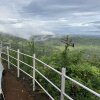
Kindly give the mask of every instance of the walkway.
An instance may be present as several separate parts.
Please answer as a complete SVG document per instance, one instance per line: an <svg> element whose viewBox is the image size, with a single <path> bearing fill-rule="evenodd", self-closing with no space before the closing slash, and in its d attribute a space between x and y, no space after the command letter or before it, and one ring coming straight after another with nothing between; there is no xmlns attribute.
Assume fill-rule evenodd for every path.
<svg viewBox="0 0 100 100"><path fill-rule="evenodd" d="M33 100L33 99L26 90L24 86L21 84L21 80L19 80L8 71L7 70L4 78L5 84L4 82L5 86L5 99L8 100Z"/></svg>

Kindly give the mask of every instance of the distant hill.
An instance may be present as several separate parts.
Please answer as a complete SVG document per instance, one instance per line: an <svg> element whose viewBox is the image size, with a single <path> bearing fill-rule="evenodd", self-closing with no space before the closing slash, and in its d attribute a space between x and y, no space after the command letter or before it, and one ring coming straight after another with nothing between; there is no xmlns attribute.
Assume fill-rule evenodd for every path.
<svg viewBox="0 0 100 100"><path fill-rule="evenodd" d="M71 38L75 44L76 45L88 45L86 46L91 45L95 45L100 46L100 36L95 36L87 35L89 36L85 35L69 35L69 38ZM55 36L55 38L49 38L43 42L46 42L46 44L52 45L56 45L54 46L58 45L59 45L59 46L63 44L61 41L61 39L66 37L66 35L58 35L60 36Z"/></svg>
<svg viewBox="0 0 100 100"><path fill-rule="evenodd" d="M76 46L77 45L95 45L100 46L100 35L69 35L70 39L71 37L72 39ZM52 45L62 45L61 40L63 38L67 36L65 35L35 35L33 36L29 39L33 39L38 42L39 41L46 43L45 42L47 43L45 44ZM21 41L25 41L27 40L19 37L18 37L8 34L0 32L0 41L15 41L13 42Z"/></svg>
<svg viewBox="0 0 100 100"><path fill-rule="evenodd" d="M0 41L11 41L11 40L15 41L16 40L18 41L27 40L16 36L15 36L8 34L0 32Z"/></svg>
<svg viewBox="0 0 100 100"><path fill-rule="evenodd" d="M32 35L30 39L32 39L36 41L43 41L53 38L55 38L55 35L33 35L33 37Z"/></svg>

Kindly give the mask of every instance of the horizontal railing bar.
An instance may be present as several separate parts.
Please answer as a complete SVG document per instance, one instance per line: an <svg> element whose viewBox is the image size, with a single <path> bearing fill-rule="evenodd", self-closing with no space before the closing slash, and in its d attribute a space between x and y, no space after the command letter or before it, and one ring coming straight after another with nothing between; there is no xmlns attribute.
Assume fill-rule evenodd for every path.
<svg viewBox="0 0 100 100"><path fill-rule="evenodd" d="M28 66L33 69L34 68L30 65L20 60L19 59L20 62Z"/></svg>
<svg viewBox="0 0 100 100"><path fill-rule="evenodd" d="M20 68L19 69L28 76L33 79L33 77L26 72Z"/></svg>
<svg viewBox="0 0 100 100"><path fill-rule="evenodd" d="M13 51L17 53L17 51L13 49L9 48L7 48L11 51Z"/></svg>
<svg viewBox="0 0 100 100"><path fill-rule="evenodd" d="M1 57L2 59L8 62L5 58Z"/></svg>
<svg viewBox="0 0 100 100"><path fill-rule="evenodd" d="M31 58L33 58L33 57L27 54L25 54L21 52L18 52L21 54L27 56Z"/></svg>
<svg viewBox="0 0 100 100"><path fill-rule="evenodd" d="M50 99L54 100L54 98L45 90L47 89L43 89L45 88L35 79L35 81L44 91L50 98Z"/></svg>
<svg viewBox="0 0 100 100"><path fill-rule="evenodd" d="M10 62L9 63L17 68L18 67L14 64Z"/></svg>
<svg viewBox="0 0 100 100"><path fill-rule="evenodd" d="M75 100L73 99L65 93L62 94L70 100Z"/></svg>
<svg viewBox="0 0 100 100"><path fill-rule="evenodd" d="M37 72L44 78L54 87L60 92L62 91L48 79L40 72L36 69L35 68L36 72Z"/></svg>
<svg viewBox="0 0 100 100"><path fill-rule="evenodd" d="M42 61L36 58L35 58L37 61L43 64L51 69L57 73L61 75L62 75L62 73L52 67L48 65Z"/></svg>
<svg viewBox="0 0 100 100"><path fill-rule="evenodd" d="M0 52L3 54L8 55L4 52Z"/></svg>
<svg viewBox="0 0 100 100"><path fill-rule="evenodd" d="M12 58L14 58L12 59L18 60L18 59L10 55L8 56Z"/></svg>
<svg viewBox="0 0 100 100"><path fill-rule="evenodd" d="M71 78L65 75L64 76L64 77L75 83L88 91L94 94L95 96L100 97L100 94L99 94L92 90L82 84Z"/></svg>

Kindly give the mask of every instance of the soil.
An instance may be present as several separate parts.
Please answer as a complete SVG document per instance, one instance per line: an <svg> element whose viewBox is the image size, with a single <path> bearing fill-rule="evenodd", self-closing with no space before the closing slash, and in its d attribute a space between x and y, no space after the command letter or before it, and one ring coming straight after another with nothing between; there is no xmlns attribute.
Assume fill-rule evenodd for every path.
<svg viewBox="0 0 100 100"><path fill-rule="evenodd" d="M42 91L41 93L41 90L37 84L36 87L37 85L36 90L37 91L33 92L32 87L32 81L33 80L29 79L29 77L22 73L20 73L20 77L19 80L16 76L17 69L16 71L15 68L10 70L7 69L7 65L5 62L5 64L3 63L4 68L5 68L4 83L4 92L5 100L50 100L50 98Z"/></svg>
<svg viewBox="0 0 100 100"><path fill-rule="evenodd" d="M8 71L7 70L4 78L5 84L5 92L4 90L5 98L7 100L33 100L33 96L32 98L31 96L26 90L23 85L21 81L16 78Z"/></svg>

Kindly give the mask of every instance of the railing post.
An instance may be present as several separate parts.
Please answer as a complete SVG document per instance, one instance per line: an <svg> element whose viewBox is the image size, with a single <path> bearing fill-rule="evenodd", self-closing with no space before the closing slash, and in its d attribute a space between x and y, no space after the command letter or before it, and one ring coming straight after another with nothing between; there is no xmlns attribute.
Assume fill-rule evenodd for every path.
<svg viewBox="0 0 100 100"><path fill-rule="evenodd" d="M35 91L35 54L33 54L33 91Z"/></svg>
<svg viewBox="0 0 100 100"><path fill-rule="evenodd" d="M20 72L19 65L19 48L17 51L17 76L19 79L20 73L19 70Z"/></svg>
<svg viewBox="0 0 100 100"><path fill-rule="evenodd" d="M66 72L66 68L62 68L62 72L61 83L61 96L60 100L64 100L64 96L65 88L65 77L64 76Z"/></svg>
<svg viewBox="0 0 100 100"><path fill-rule="evenodd" d="M10 69L10 63L9 52L9 47L7 45L7 53L8 65L8 69Z"/></svg>

